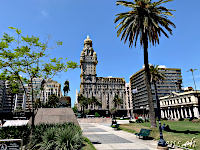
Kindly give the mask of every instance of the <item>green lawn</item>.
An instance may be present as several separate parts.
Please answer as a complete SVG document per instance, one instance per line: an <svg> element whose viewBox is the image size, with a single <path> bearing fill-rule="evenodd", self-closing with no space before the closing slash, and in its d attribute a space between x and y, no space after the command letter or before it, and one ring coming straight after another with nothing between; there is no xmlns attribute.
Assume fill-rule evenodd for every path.
<svg viewBox="0 0 200 150"><path fill-rule="evenodd" d="M194 136L197 145L196 150L200 149L200 122L196 122L186 121L161 121L162 126L165 122L165 125L169 125L169 126L172 131L172 132L163 131L163 136L166 142L167 141L176 141L176 143L181 140L181 144L183 144L187 141L190 141ZM132 123L121 125L120 124L120 128L126 131L131 132L139 132L141 128L145 128L153 130L152 131L150 135L152 137L157 140L159 140L159 129L157 128L151 128L150 122L147 122L143 123Z"/></svg>
<svg viewBox="0 0 200 150"><path fill-rule="evenodd" d="M92 144L88 138L85 138L84 141L84 146L80 149L83 150L96 150L94 146Z"/></svg>

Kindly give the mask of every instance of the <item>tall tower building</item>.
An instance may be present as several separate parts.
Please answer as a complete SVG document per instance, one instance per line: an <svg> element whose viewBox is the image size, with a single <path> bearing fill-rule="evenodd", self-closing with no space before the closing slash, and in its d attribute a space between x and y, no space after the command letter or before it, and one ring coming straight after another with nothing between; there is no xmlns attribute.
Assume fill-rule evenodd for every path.
<svg viewBox="0 0 200 150"><path fill-rule="evenodd" d="M86 37L88 38L84 40L84 47L81 53L80 61L81 75L81 84L83 87L83 83L87 83L93 85L95 82L96 84L96 75L97 77L96 70L96 66L98 62L97 60L97 56L96 52L94 52L92 45L92 41L89 37L89 36Z"/></svg>
<svg viewBox="0 0 200 150"><path fill-rule="evenodd" d="M130 77L130 84L132 92L132 107L135 115L143 116L147 117L149 112L148 99L147 90L144 75L145 77L145 71L143 67L142 69L135 73ZM165 96L169 95L173 92L180 93L181 91L182 77L181 73L181 69L177 68L168 68L165 66L160 65L159 67L158 65L159 72L160 72L165 75L165 79L160 81L157 84L156 82L157 89L157 93L159 98ZM157 107L156 102L156 98L154 85L151 83L152 84L151 87L154 105L155 111Z"/></svg>
<svg viewBox="0 0 200 150"><path fill-rule="evenodd" d="M126 105L125 86L125 82L124 78L112 77L111 76L107 77L97 77L96 70L96 66L98 62L97 60L97 56L96 52L94 52L92 45L92 40L91 40L88 35L87 37L84 41L84 47L81 53L80 62L81 76L80 74L81 81L80 86L80 90L79 94L82 94L84 97L89 98L95 97L101 105L96 106L98 105L89 104L87 108L85 109L96 110L102 110L108 114L107 112L114 108L116 106L113 101L113 100L116 94L121 100L122 98L123 103L118 105L116 109L118 109L121 115L126 115Z"/></svg>

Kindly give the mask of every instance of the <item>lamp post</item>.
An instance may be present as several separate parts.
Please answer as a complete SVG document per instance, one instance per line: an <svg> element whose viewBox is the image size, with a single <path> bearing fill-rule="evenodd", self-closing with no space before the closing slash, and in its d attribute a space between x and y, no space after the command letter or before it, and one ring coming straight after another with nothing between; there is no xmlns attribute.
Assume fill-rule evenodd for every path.
<svg viewBox="0 0 200 150"><path fill-rule="evenodd" d="M161 126L160 115L160 101L157 94L157 89L155 85L155 92L157 104L157 112L159 124L160 140L159 138L158 146L165 147L167 146L167 144L165 140L163 138L162 130Z"/></svg>

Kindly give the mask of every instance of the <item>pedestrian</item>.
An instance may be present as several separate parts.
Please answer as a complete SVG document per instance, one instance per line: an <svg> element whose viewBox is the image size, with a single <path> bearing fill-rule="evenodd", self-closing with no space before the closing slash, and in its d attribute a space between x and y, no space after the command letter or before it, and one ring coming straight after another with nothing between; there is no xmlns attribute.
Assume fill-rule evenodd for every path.
<svg viewBox="0 0 200 150"><path fill-rule="evenodd" d="M165 128L165 124L163 124L161 128L163 130L165 130L166 126Z"/></svg>

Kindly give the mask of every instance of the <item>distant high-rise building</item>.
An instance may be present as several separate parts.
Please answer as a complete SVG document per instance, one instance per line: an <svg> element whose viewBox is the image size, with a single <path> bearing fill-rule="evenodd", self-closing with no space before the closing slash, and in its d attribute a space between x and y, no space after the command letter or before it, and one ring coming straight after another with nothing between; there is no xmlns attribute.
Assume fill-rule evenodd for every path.
<svg viewBox="0 0 200 150"><path fill-rule="evenodd" d="M132 101L133 107L132 105L133 111L133 113L136 115L141 115L141 116L145 115L145 117L148 113L149 108L148 103L147 89L146 86L145 81L145 77L144 68L135 73L130 77L130 84L132 92ZM159 66L159 71L165 75L165 79L157 83L157 89L158 97L162 97L168 95L170 95L171 92L175 92L177 93L181 92L182 77L181 73L181 69L173 68L167 68L164 66ZM153 84L151 85L153 100L155 109L157 108L156 104L156 100L154 87Z"/></svg>
<svg viewBox="0 0 200 150"><path fill-rule="evenodd" d="M61 84L56 81L54 81L51 79L47 79L44 85L41 95L41 99L43 103L49 102L48 101L49 95L50 97L53 93L54 94L60 98L61 98L62 94L61 88Z"/></svg>
<svg viewBox="0 0 200 150"><path fill-rule="evenodd" d="M101 106L88 105L88 108L92 110L108 110L106 111L111 110L114 106L113 100L115 95L117 95L123 100L123 104L120 104L120 108L118 105L119 110L126 110L126 106L125 85L125 80L124 78L112 77L97 77L96 70L96 66L98 62L97 59L97 55L92 46L92 40L88 37L84 41L84 47L81 53L80 62L81 73L80 78L81 76L80 91L79 95L80 94L87 98L92 98L93 96L103 105Z"/></svg>
<svg viewBox="0 0 200 150"><path fill-rule="evenodd" d="M9 89L9 81L1 80L0 81L0 113L9 113L14 111L18 109L18 110L22 110L29 111L32 109L32 92L31 83L23 85L26 91L25 93L24 90L22 86L20 86L20 92L16 94L15 95L14 93L12 107L11 104L12 98L11 93ZM45 103L48 101L48 97L53 94L54 94L60 98L62 96L61 85L60 83L57 83L57 81L53 81L52 79L48 79L45 81L44 79L40 78L34 78L32 79L33 89L33 93L34 99L33 101L34 103L37 99L41 101L41 103ZM41 86L43 87L41 90Z"/></svg>
<svg viewBox="0 0 200 150"><path fill-rule="evenodd" d="M17 109L23 109L26 107L23 104L25 99L24 98L24 94L22 89L20 85L20 90L19 90L20 92L16 94L12 93L11 88L10 90L10 85L9 81L4 80L0 80L0 86L1 84L0 89L0 113L10 113ZM23 93L20 93L21 92Z"/></svg>

